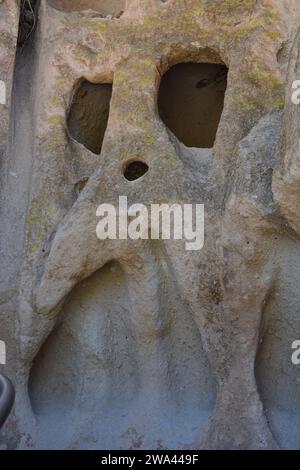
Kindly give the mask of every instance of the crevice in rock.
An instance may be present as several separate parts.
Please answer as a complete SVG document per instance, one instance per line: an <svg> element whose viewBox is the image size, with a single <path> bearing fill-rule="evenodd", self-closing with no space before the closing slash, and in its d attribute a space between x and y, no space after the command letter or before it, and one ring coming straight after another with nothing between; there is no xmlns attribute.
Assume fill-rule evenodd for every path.
<svg viewBox="0 0 300 470"><path fill-rule="evenodd" d="M147 164L142 161L138 160L134 160L127 163L124 168L124 176L128 181L132 181L136 180L140 178L148 172L149 168Z"/></svg>
<svg viewBox="0 0 300 470"><path fill-rule="evenodd" d="M72 138L86 147L87 149L96 154L100 154L105 133L107 126L109 114L110 103L112 92L112 84L94 84L82 79L75 89L71 105L68 112L67 121L69 132Z"/></svg>
<svg viewBox="0 0 300 470"><path fill-rule="evenodd" d="M194 63L190 62L175 65L168 70L162 78L159 91L158 102L158 108L161 119L167 127L178 139L181 142L188 147L207 148L212 148L214 144L216 135L224 104L224 98L227 85L227 74L228 70L226 66L221 64L199 63Z"/></svg>
<svg viewBox="0 0 300 470"><path fill-rule="evenodd" d="M87 177L85 177L76 182L74 189L75 189L75 193L76 199L78 198L80 194L83 190L88 182L89 178Z"/></svg>

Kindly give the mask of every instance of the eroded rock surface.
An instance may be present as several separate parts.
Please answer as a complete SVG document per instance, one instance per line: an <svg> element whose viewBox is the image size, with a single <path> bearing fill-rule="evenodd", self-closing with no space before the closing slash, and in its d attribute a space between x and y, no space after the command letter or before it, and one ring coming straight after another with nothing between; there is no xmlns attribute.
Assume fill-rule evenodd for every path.
<svg viewBox="0 0 300 470"><path fill-rule="evenodd" d="M299 77L300 11L298 0L174 0L80 1L76 2L41 0L36 7L36 28L17 53L14 82L13 105L9 105L11 128L1 195L5 217L2 232L1 338L9 344L7 369L18 389L15 410L2 433L3 445L14 448L167 448L246 449L300 448L298 425L300 414L299 371L290 361L292 342L300 337L300 251L300 199L299 108L291 103L291 84ZM187 252L184 241L148 240L98 240L96 236L96 209L100 203L118 204L119 195L127 195L129 203L201 203L205 205L205 245L201 251ZM177 64L188 64L178 110L158 102L166 74ZM17 2L5 1L0 4L2 32L7 27L14 47L0 45L0 75L10 57L14 61L17 31ZM199 130L203 116L209 139L196 139L191 127L177 124L196 117L191 105L196 90L195 106L205 107L205 113L199 109ZM146 166L142 177L130 180L123 175L130 161L142 161ZM7 116L1 128L1 146L7 139ZM173 83L177 94L179 75ZM9 86L10 75L3 76Z"/></svg>

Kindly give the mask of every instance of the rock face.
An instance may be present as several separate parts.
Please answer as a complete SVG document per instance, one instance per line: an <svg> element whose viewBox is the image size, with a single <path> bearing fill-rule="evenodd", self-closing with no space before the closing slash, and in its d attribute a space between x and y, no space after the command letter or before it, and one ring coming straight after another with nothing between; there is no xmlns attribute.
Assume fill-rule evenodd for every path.
<svg viewBox="0 0 300 470"><path fill-rule="evenodd" d="M7 365L0 367L14 382L17 394L15 409L1 433L1 448L140 449L144 448L243 449L300 448L300 369L291 363L292 342L300 338L300 107L291 102L292 82L300 77L300 6L298 0L108 0L19 2L4 0L0 1L0 78L6 85L6 101L0 104L1 200L1 287L0 338L7 345ZM100 203L118 204L119 195L128 196L128 203L202 203L205 207L205 244L201 251L187 251L183 240L99 240L96 236L96 209ZM131 161L135 166L130 178L123 175ZM19 14L23 33L17 43Z"/></svg>

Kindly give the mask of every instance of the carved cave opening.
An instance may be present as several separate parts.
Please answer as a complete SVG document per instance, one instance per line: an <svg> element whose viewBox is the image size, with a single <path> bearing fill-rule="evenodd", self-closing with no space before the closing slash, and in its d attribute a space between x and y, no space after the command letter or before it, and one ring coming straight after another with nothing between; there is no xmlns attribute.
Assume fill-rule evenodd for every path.
<svg viewBox="0 0 300 470"><path fill-rule="evenodd" d="M90 9L99 12L101 15L106 16L120 17L123 13L126 5L126 0L48 0L49 5L54 8L61 11L67 12L87 10Z"/></svg>
<svg viewBox="0 0 300 470"><path fill-rule="evenodd" d="M72 138L86 147L87 149L96 154L100 154L105 133L108 121L112 88L112 84L95 84L91 83L82 79L74 94L67 118L68 129Z"/></svg>
<svg viewBox="0 0 300 470"><path fill-rule="evenodd" d="M227 76L228 70L226 66L221 64L199 63L181 63L173 66L166 72L161 81L158 97L158 108L160 116L162 120L169 130L187 147L206 148L212 148L214 144L218 127L223 109L225 93L227 85Z"/></svg>

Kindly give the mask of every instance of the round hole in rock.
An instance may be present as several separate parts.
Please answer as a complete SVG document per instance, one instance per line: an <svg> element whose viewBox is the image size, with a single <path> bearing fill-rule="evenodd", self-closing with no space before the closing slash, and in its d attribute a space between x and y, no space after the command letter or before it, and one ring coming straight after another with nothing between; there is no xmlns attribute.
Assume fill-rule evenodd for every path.
<svg viewBox="0 0 300 470"><path fill-rule="evenodd" d="M36 27L38 13L39 3L37 0L25 1L23 0L20 4L19 26L18 35L18 46L22 48L25 44L33 35L35 31Z"/></svg>
<svg viewBox="0 0 300 470"><path fill-rule="evenodd" d="M160 116L163 122L182 143L188 147L207 148L213 147L224 104L224 99L227 83L227 67L221 64L195 63L182 63L174 66L169 69L162 78L159 91L158 100L158 108Z"/></svg>
<svg viewBox="0 0 300 470"><path fill-rule="evenodd" d="M58 10L66 12L79 11L91 9L100 13L101 15L106 16L110 15L115 17L119 17L123 12L125 8L126 4L126 0L47 0L50 6Z"/></svg>
<svg viewBox="0 0 300 470"><path fill-rule="evenodd" d="M68 113L67 122L70 135L77 141L85 146L89 150L96 154L100 154L105 133L107 127L112 89L112 84L93 84L85 80L82 80L76 90Z"/></svg>
<svg viewBox="0 0 300 470"><path fill-rule="evenodd" d="M147 164L142 161L136 160L137 161L132 161L126 164L124 170L124 177L129 181L133 181L138 179L148 172L149 168Z"/></svg>

